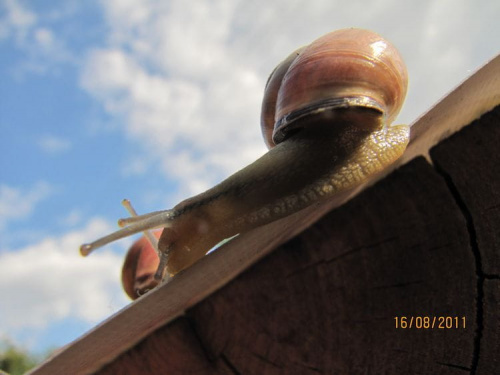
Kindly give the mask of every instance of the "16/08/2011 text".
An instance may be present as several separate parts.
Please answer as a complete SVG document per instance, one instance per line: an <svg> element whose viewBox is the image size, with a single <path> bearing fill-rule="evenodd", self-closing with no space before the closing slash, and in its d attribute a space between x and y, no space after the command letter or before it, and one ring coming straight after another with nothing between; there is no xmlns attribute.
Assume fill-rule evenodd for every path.
<svg viewBox="0 0 500 375"><path fill-rule="evenodd" d="M420 329L453 329L466 328L466 317L464 316L460 317L456 316L394 316L396 330L397 329L413 329L411 328Z"/></svg>

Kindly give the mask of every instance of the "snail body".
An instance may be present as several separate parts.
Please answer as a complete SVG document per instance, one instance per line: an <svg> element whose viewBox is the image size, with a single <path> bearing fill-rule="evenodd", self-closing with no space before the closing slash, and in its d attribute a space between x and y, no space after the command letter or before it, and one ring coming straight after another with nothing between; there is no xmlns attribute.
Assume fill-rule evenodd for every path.
<svg viewBox="0 0 500 375"><path fill-rule="evenodd" d="M218 243L224 239L279 219L360 184L370 176L383 170L402 155L409 140L409 127L404 125L390 126L400 109L406 94L407 76L405 65L394 47L377 34L366 30L346 29L330 33L293 53L275 68L267 83L262 107L261 128L269 151L256 161L205 192L180 203L172 209L120 220L123 229L81 247L82 254L86 255L92 250L115 240L148 229L164 227L159 243L160 262L155 277L161 277L165 270L172 275L188 267Z"/></svg>

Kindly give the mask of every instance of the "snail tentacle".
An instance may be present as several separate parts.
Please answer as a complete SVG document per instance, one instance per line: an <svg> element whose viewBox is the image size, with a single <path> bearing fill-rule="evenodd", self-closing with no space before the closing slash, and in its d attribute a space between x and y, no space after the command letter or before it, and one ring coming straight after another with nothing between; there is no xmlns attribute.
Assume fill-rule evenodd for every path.
<svg viewBox="0 0 500 375"><path fill-rule="evenodd" d="M158 253L158 240L150 230L147 230L143 232L145 237L156 252ZM129 200L127 199L123 199L122 204L132 217L136 217L139 216ZM118 226L122 227L122 225L120 225L120 220Z"/></svg>
<svg viewBox="0 0 500 375"><path fill-rule="evenodd" d="M145 215L134 217L135 222L123 228L108 235L102 237L90 243L81 245L80 252L83 256L87 256L94 250L115 241L129 236L146 230L164 227L168 227L172 219L172 210L166 210L154 213L154 215Z"/></svg>
<svg viewBox="0 0 500 375"><path fill-rule="evenodd" d="M135 223L140 222L148 218L159 215L160 214L164 214L169 211L171 215L172 214L172 210L162 210L140 215L136 215L124 218L120 218L118 221L118 225L121 227L124 227Z"/></svg>

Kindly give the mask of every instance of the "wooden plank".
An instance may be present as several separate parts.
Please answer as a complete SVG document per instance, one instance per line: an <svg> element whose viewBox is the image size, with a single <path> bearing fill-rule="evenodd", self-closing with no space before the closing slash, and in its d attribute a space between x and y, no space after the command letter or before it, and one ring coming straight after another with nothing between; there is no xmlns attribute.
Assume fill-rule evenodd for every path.
<svg viewBox="0 0 500 375"><path fill-rule="evenodd" d="M488 257L481 257L491 246L500 227L500 215L494 213L488 220L474 215L500 206L500 179L496 173L500 160L495 150L500 137L500 106L475 123L440 144L430 152L435 168L420 157L415 159L346 204L332 212L238 277L223 289L188 310L200 342L211 355L211 363L228 362L240 373L251 374L316 373L374 373L397 374L423 373L428 374L453 374L465 371L476 374L494 374L497 367L500 337L498 293L500 286L499 274L485 274L484 270L496 265L500 254L491 251ZM395 317L414 318L413 328L395 329ZM435 327L423 328L427 316L431 327L436 316ZM483 241L475 232L482 227ZM450 323L453 329L438 328Z"/></svg>
<svg viewBox="0 0 500 375"><path fill-rule="evenodd" d="M493 374L500 335L498 323L498 275L485 275L483 269L491 259L478 264L478 252L482 246L471 229L471 217L465 212L459 183L460 177L475 172L480 183L464 185L464 189L479 202L486 202L498 206L499 196L488 188L500 182L498 176L481 170L494 171L500 160L493 152L500 137L500 106L431 151L434 167L421 158L413 160L343 206L329 213L309 228L242 273L226 286L187 311L187 318L193 328L186 333L186 340L197 340L207 355L205 373L231 371L244 374L323 373L381 373L391 374L424 373L454 374L465 371L478 374ZM98 374L111 374L110 369L126 368L131 364L120 357ZM412 328L396 329L395 318L407 317L407 325L415 318ZM164 344L165 358L177 358L179 348ZM146 355L137 358L136 366L147 364L153 359ZM185 374L172 367L162 367L162 373ZM493 235L500 224L500 216L489 229ZM133 347L122 358L129 358L137 352ZM447 161L458 161L448 169L442 169ZM168 325L158 331L168 334L170 329ZM458 173L453 182L448 176ZM150 341L149 336L140 346Z"/></svg>
<svg viewBox="0 0 500 375"><path fill-rule="evenodd" d="M483 293L483 308L482 331L480 339L480 346L481 352L478 361L477 375L487 375L496 373L500 367L499 359L500 347L500 321L499 317L500 305L500 280L497 278L488 278L484 280Z"/></svg>
<svg viewBox="0 0 500 375"><path fill-rule="evenodd" d="M197 335L214 363L219 363L223 358L242 374L364 374L368 373L401 374L454 374L457 368L470 369L473 358L476 285L474 259L469 247L466 224L444 180L422 157L403 167L338 209L330 213L298 236L285 244L216 293L190 309L187 314L193 319ZM407 317L409 325L412 318L429 317L432 325L433 316L466 318L470 328L447 330L415 328L416 319L412 328L395 329L395 318Z"/></svg>
<svg viewBox="0 0 500 375"><path fill-rule="evenodd" d="M446 96L437 104L415 122L411 130L411 142L405 154L400 161L401 165L419 155L424 155L429 159L428 152L432 147L489 111L500 103L500 54L485 65Z"/></svg>
<svg viewBox="0 0 500 375"><path fill-rule="evenodd" d="M431 157L435 165L446 177L468 218L473 244L478 253L477 257L481 264L481 272L486 275L496 276L500 275L500 230L493 230L500 227L500 164L497 151L500 139L500 111L492 111L459 133L452 136L431 151Z"/></svg>
<svg viewBox="0 0 500 375"><path fill-rule="evenodd" d="M193 332L190 322L186 318L180 317L165 327L161 328L149 335L147 340L140 342L132 351L128 351L120 357L120 361L116 361L112 363L100 372L102 374L118 374L122 375L151 374L163 374L171 372L181 374L230 374L229 370L223 367L216 369L208 361L203 349ZM175 355L169 355L168 348L175 348Z"/></svg>
<svg viewBox="0 0 500 375"><path fill-rule="evenodd" d="M144 296L104 322L35 369L34 374L92 373L121 354L155 330L183 314L185 310L199 302L232 280L278 246L310 226L331 209L339 206L382 177L378 176L372 181L325 204L309 208L289 217L238 237L197 263L192 267L175 277L171 283L162 286ZM466 81L413 125L411 144L399 164L403 164L421 154L427 155L430 147L446 136L467 124L469 120L477 117L500 102L500 56L493 60ZM471 105L464 105L468 100L472 100ZM396 166L385 173L391 172Z"/></svg>
<svg viewBox="0 0 500 375"><path fill-rule="evenodd" d="M477 295L476 300L476 331L474 343L473 374L493 374L499 370L498 356L500 352L500 207L500 157L497 151L500 138L500 106L493 111L489 112L461 131L447 139L431 150L430 155L436 168L444 177L466 221L469 244L474 257Z"/></svg>

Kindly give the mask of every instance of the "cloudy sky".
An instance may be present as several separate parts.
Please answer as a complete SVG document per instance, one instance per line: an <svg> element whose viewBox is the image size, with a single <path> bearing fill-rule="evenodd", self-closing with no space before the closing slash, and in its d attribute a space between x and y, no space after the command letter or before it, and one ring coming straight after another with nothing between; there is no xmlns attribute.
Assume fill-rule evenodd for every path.
<svg viewBox="0 0 500 375"><path fill-rule="evenodd" d="M276 64L292 51L331 30L352 26L373 29L397 45L408 65L410 84L407 100L397 122L410 123L467 76L500 51L499 1L433 0L410 1L268 0L259 1L203 0L94 0L84 1L60 0L42 1L0 0L0 194L0 338L11 339L37 352L69 342L128 303L120 287L119 274L124 252L132 240L123 240L82 259L78 254L78 245L115 229L117 217L127 216L119 201L129 197L140 213L170 207L180 200L206 189L265 152L259 129L260 102L267 77Z"/></svg>

